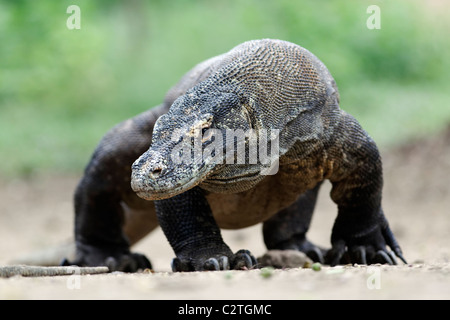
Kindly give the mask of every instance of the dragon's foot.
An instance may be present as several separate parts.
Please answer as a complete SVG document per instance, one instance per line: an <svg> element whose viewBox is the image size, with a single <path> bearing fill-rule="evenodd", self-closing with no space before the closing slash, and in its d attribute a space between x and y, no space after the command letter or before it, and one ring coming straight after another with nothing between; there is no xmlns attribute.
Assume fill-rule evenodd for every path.
<svg viewBox="0 0 450 320"><path fill-rule="evenodd" d="M73 262L65 259L61 262L61 265L66 266L70 265L87 266L107 266L110 271L136 272L139 270L148 269L152 268L150 261L142 254L130 252L128 248L119 249L103 248L87 245L78 246L76 258Z"/></svg>
<svg viewBox="0 0 450 320"><path fill-rule="evenodd" d="M324 257L327 251L327 250L316 245L312 243L306 239L305 239L301 242L297 243L297 250L298 250L306 254L309 258L315 262L319 262L323 264L325 261Z"/></svg>
<svg viewBox="0 0 450 320"><path fill-rule="evenodd" d="M397 258L401 259L405 263L406 263L405 259L400 255L397 256L394 251L390 251L385 248L377 248L371 245L355 245L346 247L345 241L339 241L334 244L332 249L326 254L326 262L332 266L339 264L374 264L376 263L393 265L397 265Z"/></svg>
<svg viewBox="0 0 450 320"><path fill-rule="evenodd" d="M392 232L387 224L379 224L370 229L369 232L362 232L355 236L342 236L345 234L337 232L333 235L332 248L326 253L326 262L333 266L339 264L355 263L360 264L373 264L377 263L395 265L397 264L397 257L406 264L407 263L403 256L402 252Z"/></svg>
<svg viewBox="0 0 450 320"><path fill-rule="evenodd" d="M296 250L302 252L308 256L311 260L315 262L319 262L323 264L325 261L325 255L327 250L318 246L307 240L305 236L301 235L302 236L295 237L295 236L290 239L279 244L274 248L270 249L289 250Z"/></svg>
<svg viewBox="0 0 450 320"><path fill-rule="evenodd" d="M223 250L218 254L213 255L199 251L194 255L190 257L177 257L172 260L172 269L174 272L189 271L214 271L234 269L250 269L256 266L256 258L247 250L240 250L234 254L229 250Z"/></svg>

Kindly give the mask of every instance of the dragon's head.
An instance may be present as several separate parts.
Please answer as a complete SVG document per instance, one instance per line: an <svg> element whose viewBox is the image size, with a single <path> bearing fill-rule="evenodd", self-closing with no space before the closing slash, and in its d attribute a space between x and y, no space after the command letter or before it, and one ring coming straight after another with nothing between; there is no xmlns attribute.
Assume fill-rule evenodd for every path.
<svg viewBox="0 0 450 320"><path fill-rule="evenodd" d="M225 149L237 147L241 143L247 144L252 137L247 134L257 125L249 110L248 104L241 102L237 94L225 90L219 91L208 91L193 88L184 95L175 100L167 114L160 117L157 121L154 128L151 147L139 158L132 164L132 189L141 197L148 200L158 200L172 197L198 185L210 177L219 175L227 165L240 156L238 152L231 152L231 160L230 153ZM246 133L246 136L234 138L232 142L226 138L229 131ZM240 176L238 172L233 176Z"/></svg>

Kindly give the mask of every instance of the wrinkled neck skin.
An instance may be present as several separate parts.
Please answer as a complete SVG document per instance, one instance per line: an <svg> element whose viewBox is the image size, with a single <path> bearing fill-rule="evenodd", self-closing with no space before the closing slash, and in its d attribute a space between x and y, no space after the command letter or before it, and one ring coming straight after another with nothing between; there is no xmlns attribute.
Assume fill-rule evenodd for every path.
<svg viewBox="0 0 450 320"><path fill-rule="evenodd" d="M142 198L149 200L159 200L169 198L186 191L200 184L206 189L216 180L223 184L238 183L244 181L255 181L249 184L249 188L261 180L259 173L261 169L259 165L235 164L230 164L230 153L226 152L226 135L232 130L247 133L258 126L253 117L251 107L240 99L238 95L227 89L206 91L195 87L174 102L168 113L160 117L154 126L151 148L132 164L132 189ZM253 137L244 138L232 144L238 149L239 141L245 144ZM239 156L238 152L230 152L235 161ZM230 166L234 167L230 173Z"/></svg>

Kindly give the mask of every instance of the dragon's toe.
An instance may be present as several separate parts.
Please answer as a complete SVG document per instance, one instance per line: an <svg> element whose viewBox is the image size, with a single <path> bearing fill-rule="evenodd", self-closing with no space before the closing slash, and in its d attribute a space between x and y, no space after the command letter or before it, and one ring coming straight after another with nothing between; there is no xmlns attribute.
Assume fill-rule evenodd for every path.
<svg viewBox="0 0 450 320"><path fill-rule="evenodd" d="M201 254L196 257L182 258L177 257L172 260L172 271L176 272L197 271L215 271L235 269L250 269L255 267L257 263L255 257L247 250L240 250L235 254L221 254L210 257Z"/></svg>

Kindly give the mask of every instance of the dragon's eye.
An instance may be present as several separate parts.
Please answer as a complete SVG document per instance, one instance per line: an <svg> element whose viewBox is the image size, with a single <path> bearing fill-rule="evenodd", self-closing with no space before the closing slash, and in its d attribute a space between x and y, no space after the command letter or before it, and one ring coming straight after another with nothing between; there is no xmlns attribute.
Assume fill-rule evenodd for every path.
<svg viewBox="0 0 450 320"><path fill-rule="evenodd" d="M204 143L208 141L212 138L214 130L209 130L210 128L208 127L204 127L206 128L202 128L202 143Z"/></svg>

